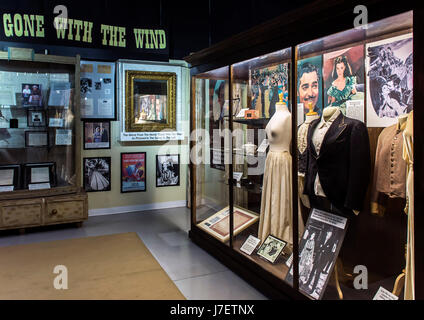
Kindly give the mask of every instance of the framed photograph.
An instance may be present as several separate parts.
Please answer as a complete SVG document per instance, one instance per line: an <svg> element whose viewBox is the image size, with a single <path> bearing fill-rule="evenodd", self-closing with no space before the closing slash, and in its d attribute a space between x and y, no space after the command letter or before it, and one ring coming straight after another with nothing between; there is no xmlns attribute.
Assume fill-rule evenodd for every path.
<svg viewBox="0 0 424 320"><path fill-rule="evenodd" d="M105 119L112 120L116 119L115 102L115 63L111 62L87 61L81 60L81 78L80 82L81 98L81 119Z"/></svg>
<svg viewBox="0 0 424 320"><path fill-rule="evenodd" d="M257 251L257 255L274 264L280 256L282 253L287 244L288 243L284 241L271 235L268 235L268 236L265 240L261 245Z"/></svg>
<svg viewBox="0 0 424 320"><path fill-rule="evenodd" d="M206 232L222 242L228 241L230 236L230 220L229 218L230 210L229 206L228 206L200 223L197 226ZM259 220L258 214L236 206L234 206L234 236L238 235L241 232Z"/></svg>
<svg viewBox="0 0 424 320"><path fill-rule="evenodd" d="M33 163L24 165L24 189L44 189L54 187L56 186L56 165L53 161L48 163Z"/></svg>
<svg viewBox="0 0 424 320"><path fill-rule="evenodd" d="M25 131L25 146L28 147L48 147L49 144L48 133L47 131Z"/></svg>
<svg viewBox="0 0 424 320"><path fill-rule="evenodd" d="M334 107L338 107L345 116L365 122L365 82L364 45L356 46L324 54L323 59L324 103L324 107L330 106Z"/></svg>
<svg viewBox="0 0 424 320"><path fill-rule="evenodd" d="M110 136L111 138L110 125L110 121L91 121L86 120L88 121L84 121L84 129L83 133L84 143L84 150L99 149L110 149L111 145Z"/></svg>
<svg viewBox="0 0 424 320"><path fill-rule="evenodd" d="M264 118L268 119L272 117L275 112L275 106L278 101L279 103L279 95L283 93L283 100L289 107L289 82L288 78L289 70L289 63L280 64L258 69L252 70L250 74L251 92L251 105L249 109L256 110L259 114L259 118Z"/></svg>
<svg viewBox="0 0 424 320"><path fill-rule="evenodd" d="M314 299L321 299L323 295L333 270L335 264L347 230L348 222L346 218L313 208L306 224L304 233L299 245L299 287L302 292ZM291 264L286 280L289 284L293 282L293 268Z"/></svg>
<svg viewBox="0 0 424 320"><path fill-rule="evenodd" d="M20 181L21 169L20 165L1 165L0 168L0 192L4 192L17 190L20 189Z"/></svg>
<svg viewBox="0 0 424 320"><path fill-rule="evenodd" d="M413 38L412 34L407 34L367 44L366 47L366 58L365 63L367 82L367 127L386 127L397 123L397 118L401 115L411 112L413 108Z"/></svg>
<svg viewBox="0 0 424 320"><path fill-rule="evenodd" d="M176 155L156 155L156 187L180 186L180 154Z"/></svg>
<svg viewBox="0 0 424 320"><path fill-rule="evenodd" d="M142 192L146 191L146 152L139 152L137 153L121 153L121 193L138 192Z"/></svg>
<svg viewBox="0 0 424 320"><path fill-rule="evenodd" d="M41 84L22 84L22 104L24 107L37 106L39 107L43 105L42 102L42 88Z"/></svg>
<svg viewBox="0 0 424 320"><path fill-rule="evenodd" d="M47 122L46 118L46 114L44 111L38 110L28 110L27 119L27 123L28 127L46 127Z"/></svg>
<svg viewBox="0 0 424 320"><path fill-rule="evenodd" d="M126 74L125 84L126 90L125 119L125 128L127 132L159 132L165 130L176 130L176 74L168 72L158 72L136 71L128 70Z"/></svg>
<svg viewBox="0 0 424 320"><path fill-rule="evenodd" d="M111 191L111 157L92 157L83 159L84 179L84 187L85 191L90 192L94 192Z"/></svg>

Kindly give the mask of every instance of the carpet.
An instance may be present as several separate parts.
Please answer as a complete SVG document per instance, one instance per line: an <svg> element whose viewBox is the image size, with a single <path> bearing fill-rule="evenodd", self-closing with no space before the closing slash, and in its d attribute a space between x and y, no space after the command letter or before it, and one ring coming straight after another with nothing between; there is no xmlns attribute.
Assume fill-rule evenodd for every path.
<svg viewBox="0 0 424 320"><path fill-rule="evenodd" d="M0 300L30 299L41 300L180 300L185 299L174 283L168 276L140 239L135 232L122 234L83 238L5 247L0 248ZM54 286L55 277L63 276L63 269L55 275L54 268L59 265L66 266L68 277L68 290L57 290ZM63 281L56 280L56 284L65 285Z"/></svg>

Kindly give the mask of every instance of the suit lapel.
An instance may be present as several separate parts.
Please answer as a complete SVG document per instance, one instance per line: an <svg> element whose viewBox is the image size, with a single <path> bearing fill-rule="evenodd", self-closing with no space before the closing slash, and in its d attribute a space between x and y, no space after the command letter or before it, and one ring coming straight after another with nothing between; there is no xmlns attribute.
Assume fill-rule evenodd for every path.
<svg viewBox="0 0 424 320"><path fill-rule="evenodd" d="M313 134L316 129L316 128L320 122L321 117L311 122L311 123L308 130L307 140L308 146L311 146L311 150L314 157L317 157L317 153L313 142L312 140Z"/></svg>
<svg viewBox="0 0 424 320"><path fill-rule="evenodd" d="M320 154L321 154L327 150L328 145L331 145L343 132L346 129L347 125L345 122L345 118L341 112L339 115L334 121L326 133L321 147Z"/></svg>

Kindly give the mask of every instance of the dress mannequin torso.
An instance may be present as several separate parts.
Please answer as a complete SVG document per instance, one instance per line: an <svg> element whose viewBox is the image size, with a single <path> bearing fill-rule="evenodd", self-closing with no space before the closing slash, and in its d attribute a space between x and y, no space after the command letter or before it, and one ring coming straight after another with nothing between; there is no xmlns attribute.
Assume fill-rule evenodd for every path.
<svg viewBox="0 0 424 320"><path fill-rule="evenodd" d="M271 119L265 129L267 134L270 147L270 151L290 151L291 133L291 115L285 103L276 103L276 111Z"/></svg>

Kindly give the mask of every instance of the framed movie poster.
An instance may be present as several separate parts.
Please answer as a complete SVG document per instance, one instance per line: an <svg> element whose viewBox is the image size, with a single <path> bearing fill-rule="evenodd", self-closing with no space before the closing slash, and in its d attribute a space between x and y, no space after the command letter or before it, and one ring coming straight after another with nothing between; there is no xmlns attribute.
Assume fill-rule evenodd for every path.
<svg viewBox="0 0 424 320"><path fill-rule="evenodd" d="M258 69L252 70L250 74L251 104L250 109L258 110L260 118L271 118L275 112L275 106L279 101L279 95L283 94L283 100L289 108L289 87L288 82L289 64L285 63Z"/></svg>
<svg viewBox="0 0 424 320"><path fill-rule="evenodd" d="M356 46L324 54L323 59L324 98L324 107L330 106L334 107L338 107L345 116L365 122L365 105L364 101L365 95L365 81L364 76L365 72L364 57L364 45Z"/></svg>
<svg viewBox="0 0 424 320"><path fill-rule="evenodd" d="M413 39L412 34L407 34L367 44L366 47L366 58L365 62L367 82L367 127L386 127L397 123L397 118L401 115L409 113L413 108Z"/></svg>
<svg viewBox="0 0 424 320"><path fill-rule="evenodd" d="M87 121L82 122L84 123L83 140L84 138L84 150L99 149L110 149L111 145L111 134L110 121Z"/></svg>
<svg viewBox="0 0 424 320"><path fill-rule="evenodd" d="M21 169L20 165L4 165L0 166L0 192L8 192L20 189L20 175Z"/></svg>
<svg viewBox="0 0 424 320"><path fill-rule="evenodd" d="M94 192L111 191L111 157L92 157L83 159L84 179L84 187L85 191L90 192Z"/></svg>
<svg viewBox="0 0 424 320"><path fill-rule="evenodd" d="M180 154L176 155L156 155L156 187L180 186Z"/></svg>
<svg viewBox="0 0 424 320"><path fill-rule="evenodd" d="M137 153L121 153L121 193L138 192L142 192L146 191L146 152L139 152Z"/></svg>
<svg viewBox="0 0 424 320"><path fill-rule="evenodd" d="M28 127L46 127L47 123L46 117L46 113L44 111L36 110L28 110L27 119L27 123Z"/></svg>
<svg viewBox="0 0 424 320"><path fill-rule="evenodd" d="M81 66L80 83L81 97L81 119L106 119L113 120L116 118L115 109L115 63L109 62L83 61L83 59L80 64Z"/></svg>
<svg viewBox="0 0 424 320"><path fill-rule="evenodd" d="M259 256L272 263L275 263L282 253L287 244L288 243L284 241L271 235L268 235L268 236L258 249L257 253Z"/></svg>
<svg viewBox="0 0 424 320"><path fill-rule="evenodd" d="M27 188L31 190L48 189L56 186L56 163L50 162L48 163L33 163L24 165L24 188Z"/></svg>
<svg viewBox="0 0 424 320"><path fill-rule="evenodd" d="M230 236L230 221L229 216L230 212L230 208L226 207L198 224L198 227L202 229L214 237L222 242L228 241ZM259 216L252 212L237 206L234 206L234 236L238 235L241 232L259 220Z"/></svg>
<svg viewBox="0 0 424 320"><path fill-rule="evenodd" d="M299 119L304 119L304 117L309 111L309 103L311 103L314 111L321 115L323 107L322 102L323 93L322 74L322 55L308 58L298 61L297 68L297 81L298 95L297 99L298 105L298 113Z"/></svg>
<svg viewBox="0 0 424 320"><path fill-rule="evenodd" d="M326 288L334 267L347 230L348 220L346 218L316 209L313 209L305 227L305 230L299 245L299 289L313 299L321 299ZM293 280L293 268L292 264L285 280L291 284Z"/></svg>

